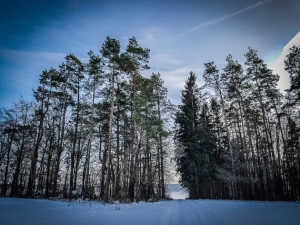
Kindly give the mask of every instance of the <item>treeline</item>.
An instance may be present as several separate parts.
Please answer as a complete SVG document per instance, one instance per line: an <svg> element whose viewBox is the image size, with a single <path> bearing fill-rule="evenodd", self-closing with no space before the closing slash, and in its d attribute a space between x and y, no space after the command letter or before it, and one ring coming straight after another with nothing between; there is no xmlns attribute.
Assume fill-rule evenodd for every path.
<svg viewBox="0 0 300 225"><path fill-rule="evenodd" d="M251 47L245 55L245 68L230 55L226 59L227 63L221 73L213 62L205 63L203 76L204 86L198 88L196 76L192 71L182 92L181 104L177 108L167 99L167 92L159 73L147 78L143 76L143 71L150 69L148 65L150 50L140 46L135 38L130 38L125 52L121 52L121 47L118 40L107 37L103 44L99 55L88 51L88 62L84 63L72 54L66 56L65 61L56 69L52 68L41 73L39 86L33 91L34 101L26 101L22 98L9 109L0 109L0 195L14 197L61 197L70 199L77 197L96 199L106 202L117 200L125 202L167 199L166 184L171 173L170 160L173 156L173 136L175 141L175 158L181 184L189 189L190 198L269 200L300 200L300 46L291 48L285 63L285 69L290 74L291 86L283 96L277 88L279 76L274 74Z"/></svg>
<svg viewBox="0 0 300 225"><path fill-rule="evenodd" d="M170 132L168 126L173 107L167 98L167 91L159 74L154 74L149 78L143 77L142 72L149 69L148 63L150 50L140 46L135 38L130 38L125 52L121 53L121 47L118 40L107 37L103 44L99 55L88 51L88 63L83 63L73 54L68 55L58 69L44 70L40 76L40 84L33 92L35 100L31 101L20 100L9 109L0 109L0 189L1 196L22 197L61 197L68 198L79 197L93 199L98 199L108 202L114 199L124 201L135 201L166 198L166 187L169 163L168 152L171 146L169 142Z"/></svg>
<svg viewBox="0 0 300 225"><path fill-rule="evenodd" d="M196 83L196 75L191 71L182 94L182 102L177 111L175 123L176 127L175 139L177 143L176 154L178 169L181 175L181 183L188 188L191 198L230 199L265 200L300 200L300 71L300 47L293 46L290 51L285 62L285 69L289 74L291 81L291 85L284 95L280 93L277 87L279 76L272 72L258 55L256 51L250 48L245 55L245 68L230 55L226 59L227 63L220 73L213 61L205 64L205 69L203 74L204 86L199 88Z"/></svg>

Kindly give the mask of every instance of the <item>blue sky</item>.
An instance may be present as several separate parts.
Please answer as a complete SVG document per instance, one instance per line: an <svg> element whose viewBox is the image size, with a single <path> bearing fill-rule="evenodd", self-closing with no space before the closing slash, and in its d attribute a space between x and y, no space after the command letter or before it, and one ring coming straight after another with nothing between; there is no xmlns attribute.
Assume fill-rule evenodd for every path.
<svg viewBox="0 0 300 225"><path fill-rule="evenodd" d="M32 89L37 88L39 76L44 69L56 68L63 62L66 55L72 52L84 62L88 61L87 53L90 49L98 53L106 36L119 39L124 51L129 37L135 36L142 47L150 48L150 70L144 73L147 77L153 72L160 72L169 91L169 98L175 103L180 103L180 92L191 70L198 76L200 85L205 62L213 61L217 64L220 70L224 67L226 56L231 53L235 59L243 64L245 60L243 55L247 52L249 46L257 50L259 55L276 73L280 72L282 87L286 88L288 84L288 78L282 69L283 65L280 61L288 51L288 46L292 43L300 46L300 0L294 0L163 0L141 1L133 0L124 1L120 0L103 1L89 0L54 0L50 1L30 0L1 0L0 8L0 107L9 107L22 96L26 99L32 99Z"/></svg>

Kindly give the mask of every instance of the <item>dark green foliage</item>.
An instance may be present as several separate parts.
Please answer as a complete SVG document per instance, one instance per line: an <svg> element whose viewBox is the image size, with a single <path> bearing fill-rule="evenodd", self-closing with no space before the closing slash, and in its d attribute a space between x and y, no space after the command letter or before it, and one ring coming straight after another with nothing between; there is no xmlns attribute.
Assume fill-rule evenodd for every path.
<svg viewBox="0 0 300 225"><path fill-rule="evenodd" d="M213 62L206 63L203 76L205 83L205 87L212 88L217 96L203 95L196 87L196 78L192 73L182 93L182 103L179 107L175 120L177 128L175 136L177 143L177 162L182 184L189 189L191 198L228 198L243 199L294 200L299 199L300 175L299 126L298 90L299 66L299 49L294 46L285 62L286 68L291 77L291 88L287 90L286 101L276 86L280 77L273 73L259 56L255 50L250 48L246 55L245 72L241 65L229 55L226 59L227 63L221 75ZM287 104L281 104L285 100Z"/></svg>
<svg viewBox="0 0 300 225"><path fill-rule="evenodd" d="M85 65L73 54L68 55L58 69L42 70L39 86L33 91L34 102L27 102L22 99L10 109L0 109L0 181L1 196L18 196L37 197L36 192L42 193L42 197L88 198L99 199L108 202L114 200L130 201L167 199L166 185L170 168L170 152L174 150L171 143L170 134L174 133L176 142L175 156L181 184L189 189L190 198L210 198L260 200L300 200L300 125L299 121L300 83L300 47L292 46L285 62L285 69L290 74L291 85L284 96L280 93L277 87L279 76L270 70L254 49L250 48L246 54L245 68L230 55L226 59L226 64L220 73L214 62L205 63L203 76L204 86L198 89L195 73L191 72L181 93L181 103L177 109L169 101L162 77L159 73L144 78L142 73L149 68L150 50L140 46L134 37L129 39L125 52L121 52L120 41L107 37L103 44L99 55L95 55L91 50L88 54L89 60ZM175 132L170 128L175 121Z"/></svg>
<svg viewBox="0 0 300 225"><path fill-rule="evenodd" d="M175 138L178 143L177 163L178 167L177 169L181 176L181 183L189 189L190 197L191 198L207 197L205 190L207 186L212 186L217 180L217 164L221 165L220 157L222 157L218 152L217 138L213 129L212 118L208 104L204 100L202 95L196 84L196 78L195 74L191 72L189 77L186 83L185 88L182 92L182 102L176 115L175 121L176 125L176 131Z"/></svg>

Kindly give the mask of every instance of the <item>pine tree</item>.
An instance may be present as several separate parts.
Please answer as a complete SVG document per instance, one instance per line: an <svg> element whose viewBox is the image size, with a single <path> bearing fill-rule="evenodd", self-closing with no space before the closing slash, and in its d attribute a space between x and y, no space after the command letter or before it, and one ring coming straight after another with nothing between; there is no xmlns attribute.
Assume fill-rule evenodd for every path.
<svg viewBox="0 0 300 225"><path fill-rule="evenodd" d="M295 104L299 102L300 100L300 46L292 46L294 47L290 48L290 52L287 56L287 59L284 61L285 65L285 70L289 73L290 77L290 84L291 82L290 88L288 91L292 93L294 96L293 104Z"/></svg>
<svg viewBox="0 0 300 225"><path fill-rule="evenodd" d="M289 73L290 79L290 87L287 91L286 100L287 98L287 106L285 109L287 116L287 128L288 130L287 135L286 148L284 152L284 163L286 171L286 175L288 180L287 186L290 191L287 194L289 200L299 199L299 195L296 194L299 193L300 181L299 182L300 171L300 129L299 119L300 87L300 46L294 46L290 48L290 52L287 56L287 59L284 61L285 65L285 70Z"/></svg>
<svg viewBox="0 0 300 225"><path fill-rule="evenodd" d="M233 59L231 55L226 58L227 63L225 67L221 76L221 83L224 90L226 94L226 99L229 105L231 110L230 114L232 115L231 121L236 125L235 129L237 130L238 136L235 138L238 143L240 151L238 151L240 156L237 158L245 159L249 160L249 165L252 160L252 165L253 166L249 167L250 173L253 177L251 181L254 187L253 180L258 176L257 167L257 163L253 141L253 136L250 124L248 115L247 110L249 110L249 98L248 94L250 91L250 86L248 82L247 77L243 74L243 70L242 65L235 61ZM244 178L250 176L250 175L244 173L239 175ZM255 196L257 193L251 193ZM256 188L251 192L255 192ZM245 190L241 190L242 193Z"/></svg>
<svg viewBox="0 0 300 225"><path fill-rule="evenodd" d="M100 52L102 53L103 58L107 60L107 65L109 72L109 78L111 85L110 89L111 97L110 104L109 125L108 123L109 128L108 133L107 160L106 173L107 173L105 181L104 201L108 203L109 197L109 190L111 175L111 163L112 141L112 134L114 114L115 94L115 83L116 77L118 74L118 68L120 49L120 44L118 40L107 37L105 42L104 43Z"/></svg>
<svg viewBox="0 0 300 225"><path fill-rule="evenodd" d="M158 183L159 189L159 196L164 200L166 196L165 189L165 172L164 160L166 152L163 143L163 139L167 137L168 133L165 127L166 121L164 120L164 116L171 112L172 113L174 109L173 106L167 98L167 89L163 85L163 81L160 74L155 74L153 73L151 77L151 82L150 84L153 90L155 108L157 108L152 111L156 114L152 116L156 119L157 123L157 129L156 129L158 137L157 155L158 155L159 179Z"/></svg>
<svg viewBox="0 0 300 225"><path fill-rule="evenodd" d="M224 120L225 122L225 127L227 134L228 144L231 160L232 176L233 184L232 194L234 199L237 197L237 183L236 178L235 163L233 149L231 141L230 129L229 126L228 117L226 113L225 100L224 91L221 82L219 71L214 63L215 62L204 63L205 67L205 70L203 74L203 78L205 82L205 86L211 88L215 90L217 95L220 99L221 106Z"/></svg>
<svg viewBox="0 0 300 225"><path fill-rule="evenodd" d="M247 70L247 75L249 80L251 80L252 94L252 101L253 106L257 109L260 115L258 118L262 120L263 134L264 132L263 139L264 139L263 144L266 146L260 149L266 152L263 153L264 163L266 164L267 184L266 189L267 187L266 198L269 199L274 199L274 197L279 195L280 190L279 183L279 177L280 171L277 170L279 162L276 158L275 153L274 143L275 141L274 137L275 129L272 127L275 122L273 118L277 118L277 125L280 129L281 126L280 121L280 114L277 106L281 104L280 100L281 96L277 87L279 76L274 74L267 66L261 58L257 55L257 51L249 47L249 51L245 54L246 60L245 64L248 66ZM263 135L258 135L260 136L256 138L261 138ZM272 189L270 188L271 184L274 188ZM284 137L282 142L285 143ZM277 149L280 153L279 147ZM283 137L283 132L281 136Z"/></svg>
<svg viewBox="0 0 300 225"><path fill-rule="evenodd" d="M88 75L87 79L85 82L85 86L86 94L90 101L86 102L87 107L87 111L86 115L88 115L86 119L87 128L88 132L88 140L86 153L85 172L88 167L89 169L91 151L94 132L95 127L96 107L96 99L99 99L99 92L98 90L104 82L104 73L103 69L104 63L102 59L97 54L96 56L92 50L88 52L89 57L89 61L86 65L86 71ZM85 198L87 194L89 176L89 170L83 178L83 182L82 189ZM75 181L76 183L76 178Z"/></svg>
<svg viewBox="0 0 300 225"><path fill-rule="evenodd" d="M195 73L191 72L189 77L186 83L185 88L182 92L182 102L176 114L175 122L177 127L175 135L175 139L178 143L177 156L177 169L181 176L181 184L189 189L190 198L213 198L218 196L217 190L218 188L218 175L220 168L224 166L224 154L221 145L218 145L217 132L213 119L212 121L213 116L209 105L207 101L207 94L203 94L197 86Z"/></svg>
<svg viewBox="0 0 300 225"><path fill-rule="evenodd" d="M139 185L139 161L138 130L137 123L138 121L137 94L140 76L141 76L141 71L151 68L148 65L150 54L150 50L146 48L142 48L138 43L135 37L129 38L129 42L125 53L121 54L121 59L120 61L121 65L121 69L126 73L130 75L131 94L132 97L131 102L132 110L131 114L132 118L132 148L134 155L134 160L133 167L134 174L130 177L129 191L129 195L132 201L134 200L138 202L140 200Z"/></svg>
<svg viewBox="0 0 300 225"><path fill-rule="evenodd" d="M34 149L32 153L31 164L29 179L27 189L27 193L26 193L28 197L33 197L34 193L35 185L36 170L39 151L39 150L42 140L44 133L44 123L45 117L49 110L50 102L51 97L52 99L52 89L54 85L53 78L54 80L58 73L55 69L48 70L50 71L45 70L40 76L40 82L41 86L38 87L36 91L33 91L34 95L35 98L38 103L38 110L36 110L36 116L38 121L39 121L35 145Z"/></svg>
<svg viewBox="0 0 300 225"><path fill-rule="evenodd" d="M196 83L196 77L194 73L190 71L190 75L186 82L185 89L181 91L182 95L181 100L182 104L180 105L175 119L176 127L176 131L175 138L178 142L179 153L177 151L177 170L181 176L181 181L182 185L188 188L190 193L190 198L197 198L199 193L199 173L197 165L195 165L194 159L197 158L198 150L198 140L199 114L200 108L198 96L199 94L199 90Z"/></svg>

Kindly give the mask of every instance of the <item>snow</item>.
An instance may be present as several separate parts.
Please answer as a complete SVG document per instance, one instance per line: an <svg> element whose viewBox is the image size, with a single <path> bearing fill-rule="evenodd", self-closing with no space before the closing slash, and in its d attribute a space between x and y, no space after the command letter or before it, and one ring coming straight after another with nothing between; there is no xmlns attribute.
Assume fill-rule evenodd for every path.
<svg viewBox="0 0 300 225"><path fill-rule="evenodd" d="M188 198L188 194L187 190L182 187L178 184L168 184L167 187L170 193L170 197L173 199L184 199Z"/></svg>
<svg viewBox="0 0 300 225"><path fill-rule="evenodd" d="M201 224L206 225L210 224L215 225L281 225L295 225L300 224L300 203L286 202L271 202L206 200L175 200L152 203L114 204L110 204L104 205L98 202L76 201L69 202L34 199L0 198L0 225L28 225L32 224L43 225L50 225L54 224L59 225L75 225L79 224L92 225L120 225L133 225L137 224L148 225L161 224L184 225Z"/></svg>

